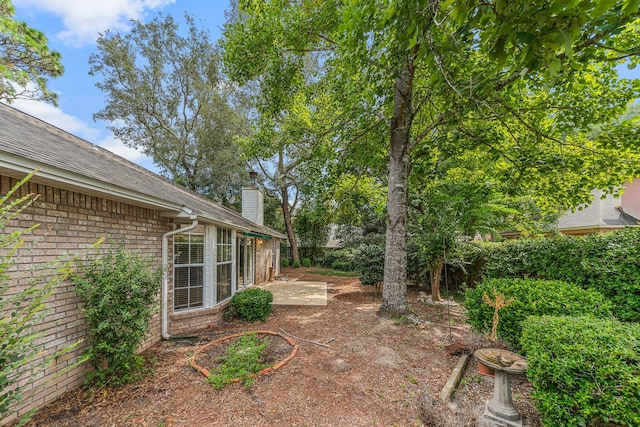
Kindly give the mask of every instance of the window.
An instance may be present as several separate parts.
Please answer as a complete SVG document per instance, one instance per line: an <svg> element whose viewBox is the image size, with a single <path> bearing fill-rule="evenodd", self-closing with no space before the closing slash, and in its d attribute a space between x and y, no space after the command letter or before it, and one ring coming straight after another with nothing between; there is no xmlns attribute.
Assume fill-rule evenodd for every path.
<svg viewBox="0 0 640 427"><path fill-rule="evenodd" d="M216 294L216 301L220 302L230 297L232 292L232 234L231 230L225 229L218 229L217 236L217 264L216 275L217 279Z"/></svg>
<svg viewBox="0 0 640 427"><path fill-rule="evenodd" d="M175 234L174 239L174 310L181 310L199 307L203 307L203 288L204 280L203 276L204 262L204 234L200 233L187 233L185 234Z"/></svg>

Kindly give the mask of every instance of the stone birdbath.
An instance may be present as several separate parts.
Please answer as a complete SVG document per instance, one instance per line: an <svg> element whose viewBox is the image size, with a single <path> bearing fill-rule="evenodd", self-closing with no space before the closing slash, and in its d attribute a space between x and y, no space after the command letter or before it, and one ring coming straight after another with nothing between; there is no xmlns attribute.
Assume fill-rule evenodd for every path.
<svg viewBox="0 0 640 427"><path fill-rule="evenodd" d="M475 350L474 356L477 360L494 369L495 373L494 391L492 399L487 402L483 415L483 419L491 425L522 427L522 417L513 404L511 389L510 375L520 375L525 373L527 368L527 363L525 358L515 353L503 349L487 348Z"/></svg>

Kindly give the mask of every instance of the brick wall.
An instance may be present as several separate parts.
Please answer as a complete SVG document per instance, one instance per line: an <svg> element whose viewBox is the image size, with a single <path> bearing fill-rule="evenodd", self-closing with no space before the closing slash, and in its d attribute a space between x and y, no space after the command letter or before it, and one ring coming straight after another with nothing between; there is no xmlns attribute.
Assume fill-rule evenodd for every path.
<svg viewBox="0 0 640 427"><path fill-rule="evenodd" d="M187 335L191 332L221 323L223 319L224 310L228 307L229 301L226 301L212 308L203 309L174 313L169 315L169 328L171 336L176 336Z"/></svg>
<svg viewBox="0 0 640 427"><path fill-rule="evenodd" d="M161 247L162 235L171 229L172 223L170 219L160 216L158 211L76 192L69 191L36 183L35 179L21 188L21 194L31 193L40 195L38 200L18 217L4 232L10 232L17 227L24 228L39 224L29 238L33 243L33 249L22 254L16 267L12 273L12 289L25 284L37 273L32 266L54 261L63 254L86 251L100 238L106 238L102 247L114 246L123 241L128 249L138 251L161 262ZM85 319L78 309L79 302L69 282L62 282L48 302L49 313L44 320L42 329L45 335L37 342L43 349L42 358L62 349L84 337L86 332ZM18 410L18 416L31 408L53 401L64 392L82 384L87 368L86 364L71 368L78 360L78 356L86 349L86 343L82 343L71 352L55 360L43 371L36 376L37 381L27 393L32 395ZM158 314L152 321L150 334L143 347L147 347L160 340L160 322ZM5 194L18 180L0 175L0 194ZM69 371L60 374L65 368Z"/></svg>

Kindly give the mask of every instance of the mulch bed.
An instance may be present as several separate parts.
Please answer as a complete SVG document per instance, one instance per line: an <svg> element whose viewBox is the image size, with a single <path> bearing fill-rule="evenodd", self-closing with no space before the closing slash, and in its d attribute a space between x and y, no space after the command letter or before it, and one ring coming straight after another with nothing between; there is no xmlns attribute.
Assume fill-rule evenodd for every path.
<svg viewBox="0 0 640 427"><path fill-rule="evenodd" d="M420 288L409 287L410 308L426 323L419 326L379 317L376 313L382 298L370 287L362 286L356 278L323 276L308 273L308 269L285 269L285 275L303 280L328 282L328 306L276 306L265 322L252 324L234 320L194 333L200 338L196 346L164 341L143 353L154 373L138 382L115 389L92 390L84 388L73 390L41 409L31 422L31 426L265 426L281 425L296 426L406 426L437 425L448 426L477 425L475 420L492 394L493 383L477 375L474 360L470 362L462 384L456 392L450 405L438 403L437 398L459 358L446 349L452 344L465 348L483 344L474 336L460 313L452 314L448 307L425 302ZM281 330L298 337L321 343L329 343L327 347L300 340L298 353L281 369L261 376L247 389L241 384L232 384L216 391L202 375L190 366L189 361L198 348L220 337L249 330ZM524 426L540 426L539 416L530 398L531 386L523 376L513 380L514 403L525 417ZM274 342L273 359L279 359L286 347ZM218 352L197 359L206 364L205 357L212 361ZM435 413L435 424L427 422Z"/></svg>

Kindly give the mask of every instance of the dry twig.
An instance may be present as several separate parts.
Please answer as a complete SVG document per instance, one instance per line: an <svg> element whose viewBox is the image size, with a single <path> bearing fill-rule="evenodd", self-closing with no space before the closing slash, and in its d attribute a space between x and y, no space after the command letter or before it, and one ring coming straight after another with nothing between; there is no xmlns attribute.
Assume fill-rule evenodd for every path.
<svg viewBox="0 0 640 427"><path fill-rule="evenodd" d="M279 331L297 340L300 340L309 343L328 348L333 348L333 347L324 343L322 343L298 337L291 334L280 328ZM331 339L326 342L329 342L333 340L334 339Z"/></svg>

